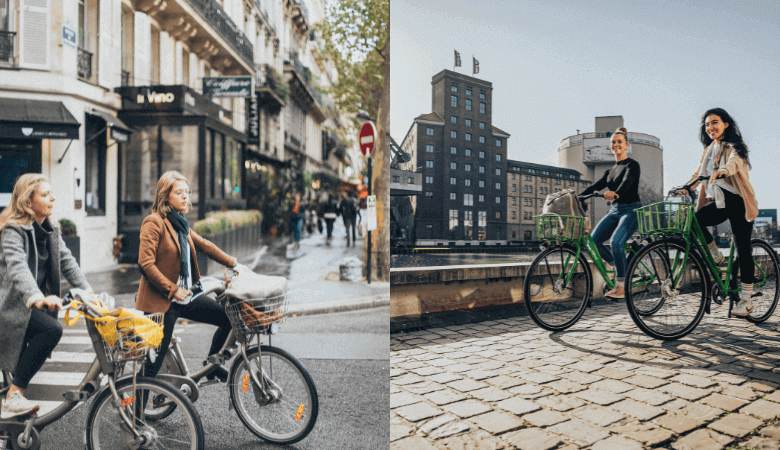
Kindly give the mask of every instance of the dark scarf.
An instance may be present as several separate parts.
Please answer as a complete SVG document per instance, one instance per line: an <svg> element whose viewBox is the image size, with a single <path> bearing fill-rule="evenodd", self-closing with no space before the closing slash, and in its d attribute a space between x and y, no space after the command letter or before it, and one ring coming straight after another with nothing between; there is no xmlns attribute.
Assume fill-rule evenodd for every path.
<svg viewBox="0 0 780 450"><path fill-rule="evenodd" d="M187 238L189 233L189 223L185 217L174 210L171 210L167 215L168 218L177 234L182 254L184 249L188 244ZM188 269L188 258L181 256L181 267L180 276L185 280L187 279Z"/></svg>

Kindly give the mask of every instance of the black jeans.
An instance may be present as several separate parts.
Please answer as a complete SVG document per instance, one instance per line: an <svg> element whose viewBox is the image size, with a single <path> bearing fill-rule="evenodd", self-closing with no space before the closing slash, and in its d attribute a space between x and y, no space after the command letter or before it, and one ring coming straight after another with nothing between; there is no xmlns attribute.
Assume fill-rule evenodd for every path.
<svg viewBox="0 0 780 450"><path fill-rule="evenodd" d="M63 333L63 328L60 322L42 310L34 309L31 314L22 344L22 349L13 378L13 384L26 390L31 380L57 345Z"/></svg>
<svg viewBox="0 0 780 450"><path fill-rule="evenodd" d="M331 239L334 225L335 219L327 219L327 218L323 220L325 220L327 233L327 239Z"/></svg>
<svg viewBox="0 0 780 450"><path fill-rule="evenodd" d="M146 362L144 368L145 376L152 377L157 376L169 347L176 321L180 317L194 321L217 326L218 328L213 336L211 345L208 355L216 354L224 344L231 330L231 324L223 308L216 301L200 296L185 306L174 302L164 316L164 333L160 348L154 363Z"/></svg>
<svg viewBox="0 0 780 450"><path fill-rule="evenodd" d="M350 242L354 245L356 237L355 219L353 217L352 219L342 216L344 224L346 228L347 246L349 246ZM352 233L351 238L351 242L350 239L350 232Z"/></svg>
<svg viewBox="0 0 780 450"><path fill-rule="evenodd" d="M709 245L713 241L713 237L706 227L717 225L728 219L732 229L738 257L742 283L749 284L753 283L754 268L751 245L751 238L753 227L753 222L748 222L745 218L745 204L741 196L724 190L725 208L719 210L714 201L704 206L696 212L696 217L701 228L706 241Z"/></svg>

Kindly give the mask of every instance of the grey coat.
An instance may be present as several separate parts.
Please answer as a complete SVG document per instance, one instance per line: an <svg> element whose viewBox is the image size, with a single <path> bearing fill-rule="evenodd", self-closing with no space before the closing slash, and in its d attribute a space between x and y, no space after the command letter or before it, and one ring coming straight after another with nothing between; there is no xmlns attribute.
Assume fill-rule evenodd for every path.
<svg viewBox="0 0 780 450"><path fill-rule="evenodd" d="M38 255L35 241L33 225L9 224L0 233L0 368L13 372L15 371L31 312L26 305L27 300L33 298L43 298L43 294L38 287L37 282ZM88 291L92 290L76 261L62 239L58 225L49 220L49 224L54 231L49 237L50 269L49 277L50 285L55 290L50 294L60 296L60 280L63 275L72 286Z"/></svg>

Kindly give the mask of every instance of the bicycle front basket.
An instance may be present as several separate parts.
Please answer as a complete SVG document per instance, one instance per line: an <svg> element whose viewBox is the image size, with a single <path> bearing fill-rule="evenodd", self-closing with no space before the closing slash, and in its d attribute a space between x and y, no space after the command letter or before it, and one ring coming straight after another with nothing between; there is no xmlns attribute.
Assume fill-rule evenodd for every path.
<svg viewBox="0 0 780 450"><path fill-rule="evenodd" d="M580 239L585 234L584 227L586 218L577 216L549 215L535 216L537 230L537 234L542 241L556 241L560 242L573 241Z"/></svg>
<svg viewBox="0 0 780 450"><path fill-rule="evenodd" d="M636 209L638 221L638 231L643 236L675 235L687 232L690 230L691 216L695 213L693 204L668 202L660 202Z"/></svg>
<svg viewBox="0 0 780 450"><path fill-rule="evenodd" d="M226 313L236 331L243 334L254 333L266 333L272 323L282 323L289 306L289 301L288 294L286 293L281 295L272 297L245 300L239 299L228 299L225 308Z"/></svg>

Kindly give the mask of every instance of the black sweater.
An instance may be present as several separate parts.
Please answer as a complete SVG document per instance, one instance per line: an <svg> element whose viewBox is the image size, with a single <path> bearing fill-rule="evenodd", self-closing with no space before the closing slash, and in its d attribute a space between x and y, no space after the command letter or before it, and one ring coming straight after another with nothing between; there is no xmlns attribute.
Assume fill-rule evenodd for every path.
<svg viewBox="0 0 780 450"><path fill-rule="evenodd" d="M605 188L616 193L620 197L613 202L620 204L630 204L640 201L638 190L641 171L639 163L631 158L626 159L618 162L613 167L605 171L603 176L597 181L582 192L581 195L589 194Z"/></svg>

